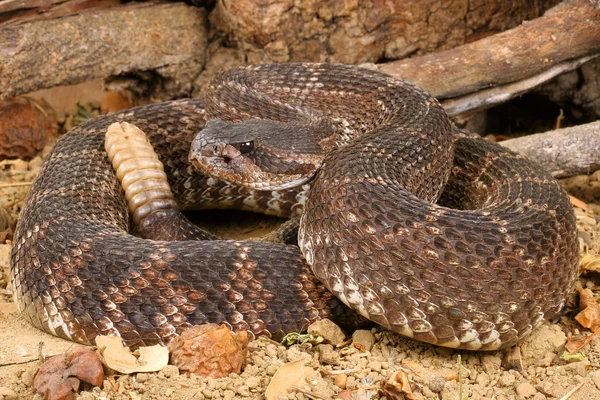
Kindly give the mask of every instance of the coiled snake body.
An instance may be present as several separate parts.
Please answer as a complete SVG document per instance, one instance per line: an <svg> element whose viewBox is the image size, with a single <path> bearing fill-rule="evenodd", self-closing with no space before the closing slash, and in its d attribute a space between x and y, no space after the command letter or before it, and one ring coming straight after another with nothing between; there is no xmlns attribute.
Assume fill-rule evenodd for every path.
<svg viewBox="0 0 600 400"><path fill-rule="evenodd" d="M188 326L207 322L228 323L234 330L246 330L278 338L290 331L302 329L317 318L348 319L348 311L331 293L375 323L418 340L454 348L491 350L515 344L545 319L557 315L576 278L578 255L575 218L566 194L555 180L536 165L494 143L458 133L435 100L411 84L377 72L346 66L322 64L284 64L241 68L225 73L211 87L206 101L189 99L141 107L92 120L65 134L48 157L32 187L20 217L12 252L12 280L17 303L25 318L42 330L82 343L92 343L97 334L120 334L129 346L167 342ZM121 187L102 147L107 126L116 121L129 121L147 133L164 165L180 208L240 208L288 217L302 213L307 189L304 163L322 164L308 194L299 237L302 252L293 246L220 240L171 242L142 239L129 234L129 214ZM200 174L187 159L192 140L209 118L233 122L255 118L304 126L294 121L322 121L329 134L317 137L319 146L335 148L323 160L310 156L296 163L297 143L284 155L300 184L280 191L248 189ZM284 164L265 163L268 174L277 173ZM252 171L261 156L256 148L248 165ZM260 148L267 152L272 137L263 137ZM242 162L221 177L247 167Z"/></svg>

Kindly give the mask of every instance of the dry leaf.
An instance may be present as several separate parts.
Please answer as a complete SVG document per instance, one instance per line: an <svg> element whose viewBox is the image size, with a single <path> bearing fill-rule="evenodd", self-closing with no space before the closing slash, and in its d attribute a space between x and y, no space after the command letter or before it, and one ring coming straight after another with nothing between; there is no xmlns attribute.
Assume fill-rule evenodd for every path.
<svg viewBox="0 0 600 400"><path fill-rule="evenodd" d="M600 333L600 329L597 329L593 334L586 336L575 336L568 339L565 348L572 354L576 353L584 346Z"/></svg>
<svg viewBox="0 0 600 400"><path fill-rule="evenodd" d="M52 357L39 367L33 378L33 388L47 400L69 400L75 398L75 392L79 391L80 380L95 386L101 386L104 378L104 374L102 365L95 350L91 347L77 346L63 354Z"/></svg>
<svg viewBox="0 0 600 400"><path fill-rule="evenodd" d="M224 377L232 373L240 373L245 365L247 354L248 333L244 331L233 333L226 325L208 324L188 328L178 337L173 340L169 347L171 354L171 363L177 366L181 371L214 378Z"/></svg>
<svg viewBox="0 0 600 400"><path fill-rule="evenodd" d="M579 270L580 270L580 273L589 272L600 272L600 256L596 255L587 254L581 258Z"/></svg>
<svg viewBox="0 0 600 400"><path fill-rule="evenodd" d="M391 376L389 380L382 380L381 389L381 393L391 400L409 400L416 399L412 391L408 377L405 373L401 371L397 371Z"/></svg>
<svg viewBox="0 0 600 400"><path fill-rule="evenodd" d="M160 345L156 345L147 347L141 347L136 350L137 356L131 352L129 348L124 346L120 337L114 336L106 336L98 335L95 340L100 353L104 359L104 363L110 368L119 372L128 374L138 372L153 372L158 371L168 364L169 354L168 349Z"/></svg>
<svg viewBox="0 0 600 400"><path fill-rule="evenodd" d="M573 196L569 195L569 197L571 204L575 207L581 208L583 210L587 212L589 212L589 208L587 204L581 200Z"/></svg>
<svg viewBox="0 0 600 400"><path fill-rule="evenodd" d="M309 359L305 358L287 363L278 369L268 386L266 392L265 391L266 400L277 400L291 391L295 387L302 387L306 382L306 375L313 371L312 368L304 366Z"/></svg>
<svg viewBox="0 0 600 400"><path fill-rule="evenodd" d="M410 370L411 374L419 377L426 381L427 380L434 376L438 376L442 377L446 381L459 381L458 373L452 369L444 368L437 368L433 369L424 367L420 364L406 359L401 362L402 366Z"/></svg>
<svg viewBox="0 0 600 400"><path fill-rule="evenodd" d="M345 389L337 394L337 398L343 400L353 400L353 395L351 390L349 389Z"/></svg>
<svg viewBox="0 0 600 400"><path fill-rule="evenodd" d="M580 299L580 312L574 317L583 327L588 328L593 331L596 331L600 325L600 307L593 297L593 293L589 290L580 287L576 289L579 293Z"/></svg>

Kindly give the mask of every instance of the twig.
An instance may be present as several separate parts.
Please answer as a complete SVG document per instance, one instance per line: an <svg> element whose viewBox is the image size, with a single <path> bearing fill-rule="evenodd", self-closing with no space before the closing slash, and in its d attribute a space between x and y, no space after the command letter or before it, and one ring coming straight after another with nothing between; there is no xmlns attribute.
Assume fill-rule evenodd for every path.
<svg viewBox="0 0 600 400"><path fill-rule="evenodd" d="M19 182L3 184L0 184L0 189L5 188L15 187L26 186L30 186L32 183L32 181L28 182Z"/></svg>
<svg viewBox="0 0 600 400"><path fill-rule="evenodd" d="M326 400L326 398L319 395L313 393L309 391L301 389L302 388L295 388L293 389L301 393L302 393L308 397L314 399L319 399Z"/></svg>
<svg viewBox="0 0 600 400"><path fill-rule="evenodd" d="M569 398L587 382L584 380L578 385L562 397L560 400L566 400Z"/></svg>
<svg viewBox="0 0 600 400"><path fill-rule="evenodd" d="M463 389L462 370L462 359L460 354L458 354L457 365L458 363L458 368L459 388L459 400L463 400Z"/></svg>
<svg viewBox="0 0 600 400"><path fill-rule="evenodd" d="M534 160L552 174L555 178L572 176L579 174L589 174L600 168L600 121L590 123L522 137L501 142L500 144L529 158Z"/></svg>
<svg viewBox="0 0 600 400"><path fill-rule="evenodd" d="M27 361L14 362L4 363L0 363L0 367L10 366L27 364L30 363L34 362L39 361L39 358L35 358Z"/></svg>

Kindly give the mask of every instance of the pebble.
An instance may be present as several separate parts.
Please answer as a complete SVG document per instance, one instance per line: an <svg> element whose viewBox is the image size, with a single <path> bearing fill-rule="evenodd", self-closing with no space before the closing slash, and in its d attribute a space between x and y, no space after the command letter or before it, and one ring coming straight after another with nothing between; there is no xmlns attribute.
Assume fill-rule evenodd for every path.
<svg viewBox="0 0 600 400"><path fill-rule="evenodd" d="M373 346L375 342L375 338L371 332L367 330L356 330L352 336L352 345L360 350L361 352L370 351Z"/></svg>
<svg viewBox="0 0 600 400"><path fill-rule="evenodd" d="M347 388L346 387L348 376L345 374L340 374L335 376L334 381L335 385L339 387L339 388L343 390Z"/></svg>
<svg viewBox="0 0 600 400"><path fill-rule="evenodd" d="M374 361L369 362L368 367L371 368L372 371L381 372L382 366L382 365L381 361L376 360L372 360Z"/></svg>
<svg viewBox="0 0 600 400"><path fill-rule="evenodd" d="M575 374L583 377L587 375L587 368L590 364L591 363L587 360L583 360L583 361L574 362L567 365L565 367L566 370L571 371Z"/></svg>
<svg viewBox="0 0 600 400"><path fill-rule="evenodd" d="M430 390L435 393L439 393L444 389L445 385L446 382L444 378L440 376L433 376L428 379L427 385Z"/></svg>
<svg viewBox="0 0 600 400"><path fill-rule="evenodd" d="M33 383L33 379L34 375L38 368L38 364L29 367L25 370L21 376L21 382L27 386L27 387L31 387Z"/></svg>
<svg viewBox="0 0 600 400"><path fill-rule="evenodd" d="M518 395L528 398L534 396L537 392L537 391L532 384L528 382L525 382L520 384L516 387L516 391Z"/></svg>
<svg viewBox="0 0 600 400"><path fill-rule="evenodd" d="M330 363L338 359L338 354L334 350L333 346L330 344L320 344L316 346L316 349L319 353L319 360L322 362Z"/></svg>
<svg viewBox="0 0 600 400"><path fill-rule="evenodd" d="M245 385L250 389L253 389L258 387L260 385L262 378L254 376L255 377L250 377L244 381Z"/></svg>
<svg viewBox="0 0 600 400"><path fill-rule="evenodd" d="M503 373L498 382L499 386L502 387L506 387L513 386L516 380L515 376L509 373Z"/></svg>
<svg viewBox="0 0 600 400"><path fill-rule="evenodd" d="M314 335L321 336L329 343L335 346L341 344L345 340L345 336L341 328L331 321L327 319L323 319L311 324L308 328L308 333Z"/></svg>
<svg viewBox="0 0 600 400"><path fill-rule="evenodd" d="M4 400L14 400L18 399L18 397L16 393L11 389L7 387L0 387L0 397L1 395Z"/></svg>
<svg viewBox="0 0 600 400"><path fill-rule="evenodd" d="M180 373L178 367L174 365L165 365L161 370L165 377L170 378L174 377L179 376Z"/></svg>
<svg viewBox="0 0 600 400"><path fill-rule="evenodd" d="M136 381L140 383L144 383L148 381L149 377L150 376L146 373L138 373L136 376Z"/></svg>

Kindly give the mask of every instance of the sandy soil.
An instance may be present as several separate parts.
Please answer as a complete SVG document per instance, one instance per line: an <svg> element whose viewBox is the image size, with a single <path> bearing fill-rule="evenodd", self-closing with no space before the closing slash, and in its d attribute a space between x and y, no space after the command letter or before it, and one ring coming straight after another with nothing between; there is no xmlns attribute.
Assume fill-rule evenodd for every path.
<svg viewBox="0 0 600 400"><path fill-rule="evenodd" d="M284 363L304 357L309 358L308 366L313 370L306 377L307 385L284 398L293 399L332 399L349 392L342 398L362 400L383 398L379 392L383 381L399 370L406 372L419 393L414 398L459 400L466 399L543 399L560 398L576 388L571 400L600 399L600 340L596 339L582 349L580 360L568 363L561 358L566 337L585 332L568 313L554 324L548 323L532 334L522 347L524 369L520 372L502 368L502 352L483 353L461 352L439 348L405 339L395 334L377 329L362 333L375 341L371 349L362 351L349 344L342 346L299 344L288 348L266 339L260 339L250 343L248 364L243 373L220 379L181 376L176 368L168 366L158 373L142 373L107 377L102 387L82 392L78 398L83 399L261 399L272 376ZM0 399L23 399L34 398L31 387L32 377L39 364L40 354L48 356L62 353L74 344L36 330L21 318L11 300L10 286L7 286L9 244L1 244L0 249ZM600 206L591 203L600 201L600 172L589 176L572 178L564 183L570 191L589 202L589 213L577 208L582 253L600 254L599 225ZM41 157L28 162L0 162L0 183L26 183L32 179L41 163ZM0 189L0 206L6 208L16 219L28 186L24 184ZM270 229L277 220L249 219L246 225L236 225L237 237L255 236ZM582 280L582 285L593 288L598 287L597 277L591 276L590 281ZM213 223L212 228L223 235L231 231L227 228L217 228ZM247 218L235 218L238 222ZM217 215L213 222L222 218Z"/></svg>

